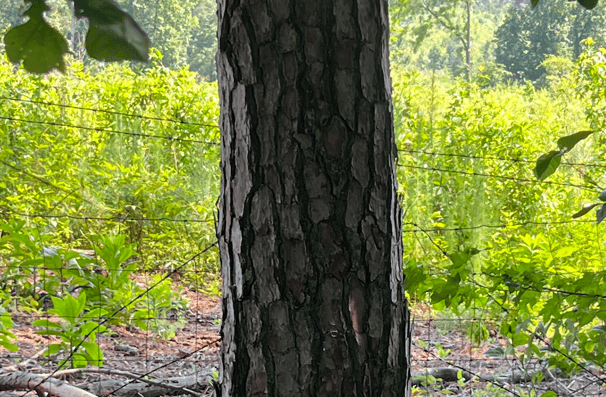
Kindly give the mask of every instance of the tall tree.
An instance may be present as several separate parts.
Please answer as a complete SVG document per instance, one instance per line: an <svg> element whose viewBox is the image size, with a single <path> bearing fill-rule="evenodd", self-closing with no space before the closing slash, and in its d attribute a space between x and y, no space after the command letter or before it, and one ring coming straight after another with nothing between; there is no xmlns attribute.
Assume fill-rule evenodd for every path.
<svg viewBox="0 0 606 397"><path fill-rule="evenodd" d="M218 51L217 64L220 94L223 174L218 234L223 276L222 371L220 382L223 396L401 396L410 394L410 324L402 284L401 210L398 203L389 69L387 0L218 0Z"/></svg>
<svg viewBox="0 0 606 397"><path fill-rule="evenodd" d="M219 19L217 64L220 93L223 173L218 233L223 278L222 369L220 387L224 396L410 396L410 322L402 285L401 209L398 204L389 66L387 0L218 0ZM87 44L89 55L104 60L146 60L149 40L131 16L120 10L112 0L75 0L75 13L90 20ZM33 4L28 13L31 21L12 30L4 37L9 57L14 62L22 61L28 70L43 73L55 68L63 70L67 44L63 36L46 23L43 14L48 8L43 0L28 0Z"/></svg>
<svg viewBox="0 0 606 397"><path fill-rule="evenodd" d="M541 65L548 55L557 55L572 58L578 57L582 50L581 41L589 37L593 38L598 45L603 45L606 40L606 12L602 6L590 11L582 4L571 3L563 0L542 2L533 8L529 5L512 6L502 25L498 28L495 34L496 47L495 52L496 62L504 65L506 70L511 74L513 80L521 81L528 80L536 82L547 72Z"/></svg>

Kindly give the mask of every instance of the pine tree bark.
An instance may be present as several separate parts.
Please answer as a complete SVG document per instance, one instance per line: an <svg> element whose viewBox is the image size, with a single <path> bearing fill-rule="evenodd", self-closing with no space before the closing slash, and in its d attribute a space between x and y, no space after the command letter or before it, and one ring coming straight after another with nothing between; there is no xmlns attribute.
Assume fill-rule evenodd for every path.
<svg viewBox="0 0 606 397"><path fill-rule="evenodd" d="M223 173L218 232L223 277L222 368L220 381L223 396L410 396L410 333L409 316L402 288L401 210L398 203L389 69L387 0L218 0L219 27L217 65L220 93Z"/></svg>

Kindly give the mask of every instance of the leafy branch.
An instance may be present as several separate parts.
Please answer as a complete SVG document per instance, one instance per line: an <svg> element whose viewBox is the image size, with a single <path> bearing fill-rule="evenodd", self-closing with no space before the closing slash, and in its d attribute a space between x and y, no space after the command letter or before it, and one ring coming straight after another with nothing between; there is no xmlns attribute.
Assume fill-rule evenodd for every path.
<svg viewBox="0 0 606 397"><path fill-rule="evenodd" d="M85 45L88 55L97 60L108 62L127 60L131 60L144 62L148 60L150 41L147 35L129 14L121 10L113 0L72 0L74 4L74 15L78 18L87 18L89 22L89 28L86 36ZM14 27L5 34L4 41L8 58L13 63L22 63L26 70L33 73L47 73L54 69L65 72L64 54L69 52L67 41L63 35L47 23L44 17L44 13L50 10L45 0L25 0L31 5L22 15L30 18L27 22L21 25Z"/></svg>

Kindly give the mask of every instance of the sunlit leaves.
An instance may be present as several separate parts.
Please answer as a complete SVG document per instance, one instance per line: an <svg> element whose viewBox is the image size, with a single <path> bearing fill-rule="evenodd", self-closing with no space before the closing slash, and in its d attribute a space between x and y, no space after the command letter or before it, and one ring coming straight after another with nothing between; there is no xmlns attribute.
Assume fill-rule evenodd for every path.
<svg viewBox="0 0 606 397"><path fill-rule="evenodd" d="M23 14L29 17L29 20L24 24L14 27L5 35L4 39L7 55L10 61L14 63L23 62L24 67L29 71L33 73L46 73L54 69L65 71L65 66L62 54L68 53L68 46L64 37L56 30L49 25L43 18L43 12L49 10L43 0L32 0L32 6Z"/></svg>

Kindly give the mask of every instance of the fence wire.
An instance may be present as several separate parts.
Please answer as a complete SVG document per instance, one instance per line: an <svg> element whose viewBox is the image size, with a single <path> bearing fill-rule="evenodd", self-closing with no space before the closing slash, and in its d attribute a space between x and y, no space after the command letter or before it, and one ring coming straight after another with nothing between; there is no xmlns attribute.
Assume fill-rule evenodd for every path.
<svg viewBox="0 0 606 397"><path fill-rule="evenodd" d="M197 238L192 237L186 229L183 233L191 240L191 258L179 262L173 261L159 271L139 266L127 267L135 262L126 261L123 267L111 268L100 263L99 257L103 247L94 244L84 249L47 252L35 261L16 261L0 257L3 286L22 284L30 289L29 301L12 297L2 302L2 307L10 312L20 348L18 352L1 351L0 356L1 374L8 369L41 373L49 377L68 377L73 384L97 385L99 395L116 395L132 386L163 387L176 394L209 395L208 380L217 375L207 369L218 369L219 333L221 312L219 299L205 293L207 286L201 283L208 271L198 259L217 247L214 241L202 248ZM539 358L525 359L520 348L513 352L506 351L508 341L499 334L496 325L500 319L489 317L483 307L472 306L463 316L447 311L437 312L421 299L412 304L412 368L416 395L505 396L540 395L551 390L563 396L606 396L603 369L576 363L572 357L567 358L580 368L575 376L565 377ZM438 255L447 251L429 236L484 230L529 230L594 222L582 219L524 220L513 223L482 223L467 225L452 224L435 227L405 220L403 234L429 240ZM85 326L83 320L88 313L59 313L56 309L68 295L76 298L97 294L102 300L104 291L93 289L103 279L112 279L122 274L134 282L131 291L121 291L123 299L99 309L87 318L93 325ZM33 219L46 222L61 218L84 221L152 224L165 222L188 224L211 223L215 219L196 219L161 217L135 217L118 214L110 216L90 216L83 214L22 212L0 207L0 213L6 220ZM398 166L415 175L430 173L456 174L465 177L489 178L504 182L538 184L531 178L453 168L449 165L426 165L413 162ZM92 130L141 138L218 145L214 142L59 123L28 120L0 114L0 119L24 123L42 124L52 127ZM0 100L29 102L44 107L65 107L128 117L213 128L217 125L161 118L24 99L4 97ZM533 160L477 155L463 155L423 151L401 150L409 155L496 161L530 165ZM26 170L2 161L4 165L36 182L79 198L77 191L70 191ZM186 298L189 303L164 310L168 290ZM541 183L562 188L595 191L595 187L579 184L545 181ZM80 277L95 280L92 285L67 285L80 270ZM67 369L82 364L84 359L88 363L103 363L103 368ZM566 295L580 295L574 291L546 289L539 291ZM101 348L104 357L94 357L91 340ZM61 272L71 272L56 285L50 283ZM55 323L73 324L71 329L58 331ZM571 166L604 167L599 164L565 163ZM606 294L583 295L600 299L606 298ZM180 384L175 378L191 380L187 385ZM140 259L151 252L137 252ZM81 257L88 267L78 264ZM64 255L57 261L52 261L57 255ZM130 309L137 305L135 315ZM68 333L80 332L76 337Z"/></svg>

